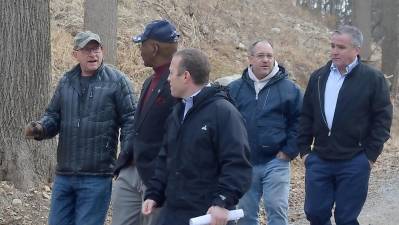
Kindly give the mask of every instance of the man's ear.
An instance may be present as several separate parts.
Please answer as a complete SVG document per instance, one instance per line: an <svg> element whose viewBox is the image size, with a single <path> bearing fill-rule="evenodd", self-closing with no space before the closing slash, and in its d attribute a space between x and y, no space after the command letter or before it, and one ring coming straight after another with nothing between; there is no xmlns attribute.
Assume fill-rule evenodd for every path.
<svg viewBox="0 0 399 225"><path fill-rule="evenodd" d="M157 42L153 42L153 56L156 56L158 52L160 47L158 43Z"/></svg>
<svg viewBox="0 0 399 225"><path fill-rule="evenodd" d="M361 49L360 47L356 47L356 49L355 47L357 55L360 55Z"/></svg>
<svg viewBox="0 0 399 225"><path fill-rule="evenodd" d="M248 55L247 60L249 65L251 65L252 64L254 60L254 56L250 55Z"/></svg>
<svg viewBox="0 0 399 225"><path fill-rule="evenodd" d="M184 81L187 82L191 80L191 75L189 71L184 71L183 75L184 77Z"/></svg>
<svg viewBox="0 0 399 225"><path fill-rule="evenodd" d="M73 50L72 52L72 56L76 59L77 59L77 50Z"/></svg>

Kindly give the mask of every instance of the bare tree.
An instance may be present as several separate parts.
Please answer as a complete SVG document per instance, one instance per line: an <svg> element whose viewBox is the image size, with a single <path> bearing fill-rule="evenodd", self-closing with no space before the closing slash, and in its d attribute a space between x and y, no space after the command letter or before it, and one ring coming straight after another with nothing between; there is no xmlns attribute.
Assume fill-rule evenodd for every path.
<svg viewBox="0 0 399 225"><path fill-rule="evenodd" d="M327 15L336 17L336 25L343 24L347 24L350 20L350 15L352 11L352 1L354 0L296 0L296 5L307 9L311 11L311 12L315 12L318 13L323 17Z"/></svg>
<svg viewBox="0 0 399 225"><path fill-rule="evenodd" d="M394 98L394 102L397 103L398 99L399 83L399 60L398 56L399 48L399 1L395 0L386 0L382 2L383 6L383 21L384 35L382 45L382 71L387 75L393 75L392 80L391 78L392 83L391 88L391 93Z"/></svg>
<svg viewBox="0 0 399 225"><path fill-rule="evenodd" d="M360 54L362 58L362 59L367 61L370 59L371 55L371 45L372 37L371 28L372 30L371 24L372 26L371 17L371 12L372 0L352 0L352 24L356 26L362 31L364 38L364 43Z"/></svg>
<svg viewBox="0 0 399 225"><path fill-rule="evenodd" d="M382 45L382 70L385 74L390 75L395 75L395 80L397 79L398 71L396 71L396 67L398 58L397 55L399 51L398 38L399 33L398 32L399 21L398 17L399 7L399 2L396 0L385 0L383 3L383 21L384 35Z"/></svg>
<svg viewBox="0 0 399 225"><path fill-rule="evenodd" d="M100 35L105 48L105 62L112 64L116 64L117 56L117 0L85 0L84 7L84 29L89 30Z"/></svg>
<svg viewBox="0 0 399 225"><path fill-rule="evenodd" d="M50 71L50 29L49 0L39 0L35 1L27 0L0 0L0 25L1 29L0 50L0 122L1 126L0 135L0 180L10 180L18 187L25 188L31 186L37 181L43 181L51 178L54 161L55 150L53 141L45 141L40 143L30 140L26 140L23 136L23 130L27 122L38 118L48 102L51 82Z"/></svg>

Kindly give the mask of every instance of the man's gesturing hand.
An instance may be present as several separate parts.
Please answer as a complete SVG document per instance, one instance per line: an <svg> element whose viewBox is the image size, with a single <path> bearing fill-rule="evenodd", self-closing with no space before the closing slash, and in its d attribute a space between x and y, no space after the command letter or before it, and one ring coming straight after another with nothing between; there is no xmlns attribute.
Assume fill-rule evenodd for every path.
<svg viewBox="0 0 399 225"><path fill-rule="evenodd" d="M29 139L36 138L38 138L42 137L43 133L43 128L41 124L37 122L33 121L29 123L28 123L26 127L25 128L25 137Z"/></svg>

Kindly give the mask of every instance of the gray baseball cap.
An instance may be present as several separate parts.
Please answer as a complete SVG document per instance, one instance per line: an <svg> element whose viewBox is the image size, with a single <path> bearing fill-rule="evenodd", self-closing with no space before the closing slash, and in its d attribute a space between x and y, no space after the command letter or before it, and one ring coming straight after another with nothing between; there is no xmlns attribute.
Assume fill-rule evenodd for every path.
<svg viewBox="0 0 399 225"><path fill-rule="evenodd" d="M85 47L90 41L95 41L102 45L101 40L98 34L96 34L90 31L85 31L83 32L79 32L74 38L74 49L78 50Z"/></svg>

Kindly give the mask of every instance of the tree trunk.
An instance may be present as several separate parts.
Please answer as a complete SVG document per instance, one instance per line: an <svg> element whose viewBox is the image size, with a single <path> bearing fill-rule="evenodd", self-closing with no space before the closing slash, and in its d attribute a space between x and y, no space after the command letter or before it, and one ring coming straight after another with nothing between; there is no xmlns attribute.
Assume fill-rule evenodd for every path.
<svg viewBox="0 0 399 225"><path fill-rule="evenodd" d="M389 28L389 32L385 32L387 40L383 42L383 53L382 63L384 73L393 75L392 81L391 92L392 97L393 95L394 104L398 104L399 100L399 60L398 56L399 48L399 2L396 0L390 0L391 5L385 5L384 9L388 8L391 10L388 12L392 14L390 18L388 17L386 18L387 20L392 19L392 21L385 21L387 24L387 29ZM384 53L387 49L389 52ZM390 24L392 27L388 27ZM391 35L388 37L387 39L387 35Z"/></svg>
<svg viewBox="0 0 399 225"><path fill-rule="evenodd" d="M330 15L336 15L336 6L335 1L337 0L329 0L329 5Z"/></svg>
<svg viewBox="0 0 399 225"><path fill-rule="evenodd" d="M49 99L50 84L51 80L50 73L50 27L49 0L38 0L34 1L28 0L0 0L1 11L0 16L1 37L0 42L0 102L0 122L1 126L0 135L0 180L11 180L17 187L24 188L32 186L35 182L49 180L52 176L55 154L54 141L37 142L25 139L23 135L24 128L28 121L37 119L43 111Z"/></svg>
<svg viewBox="0 0 399 225"><path fill-rule="evenodd" d="M393 98L393 104L396 105L398 104L399 100L399 86L398 82L399 74L399 59L396 59L396 65L395 69L396 73L395 73L393 78L392 81L391 91L391 95Z"/></svg>
<svg viewBox="0 0 399 225"><path fill-rule="evenodd" d="M396 71L396 67L398 58L399 47L398 42L399 18L398 20L399 5L398 0L385 0L383 3L383 17L384 37L382 45L382 70L385 74L389 75L393 75L397 76L399 71Z"/></svg>
<svg viewBox="0 0 399 225"><path fill-rule="evenodd" d="M372 0L353 0L352 3L352 24L356 26L362 31L364 39L362 48L360 54L361 58L366 61L370 60L371 54L371 47L372 35L371 31L372 27L371 16L371 8Z"/></svg>
<svg viewBox="0 0 399 225"><path fill-rule="evenodd" d="M104 46L105 50L105 55L104 59L106 63L112 64L116 64L117 56L117 0L85 0L84 7L84 29L89 30L95 33L99 34Z"/></svg>

